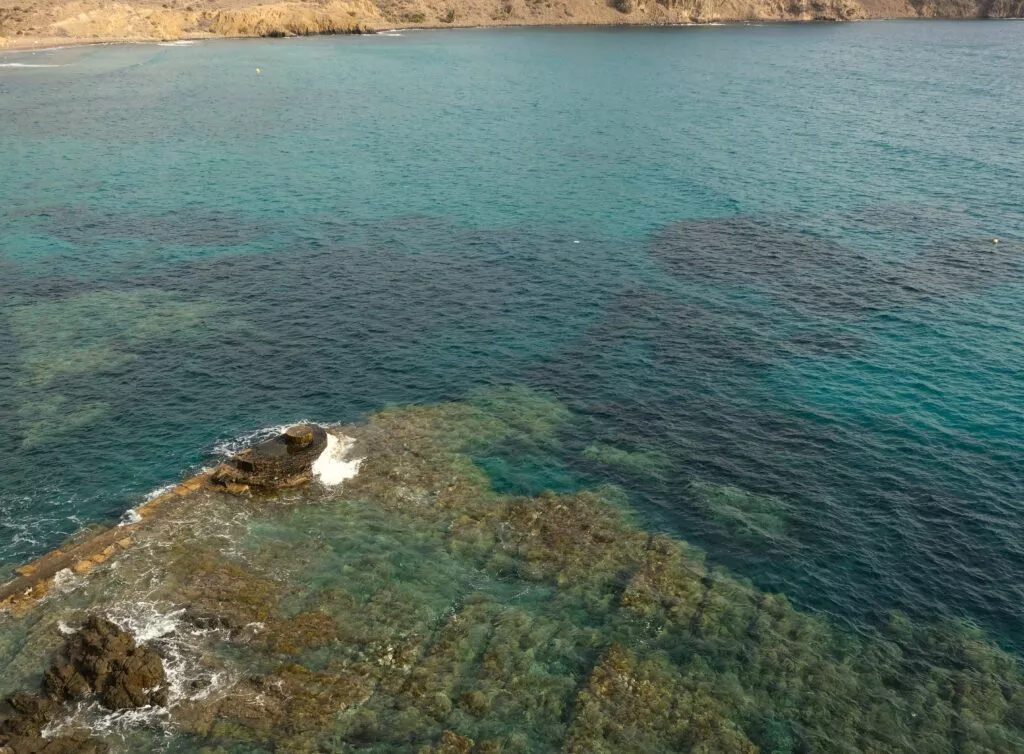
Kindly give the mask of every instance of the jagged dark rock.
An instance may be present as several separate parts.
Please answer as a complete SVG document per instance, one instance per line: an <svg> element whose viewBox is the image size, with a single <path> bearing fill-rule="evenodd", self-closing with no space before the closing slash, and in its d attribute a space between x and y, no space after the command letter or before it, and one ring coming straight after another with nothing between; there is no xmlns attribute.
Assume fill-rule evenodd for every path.
<svg viewBox="0 0 1024 754"><path fill-rule="evenodd" d="M5 701L2 706L5 720L0 725L0 735L20 737L38 737L49 722L54 719L59 708L58 704L51 699L34 694L18 692Z"/></svg>
<svg viewBox="0 0 1024 754"><path fill-rule="evenodd" d="M0 707L0 714L3 718L0 728L0 754L104 754L110 749L105 743L92 739L87 732L75 731L56 736L43 737L43 729L58 718L63 709L61 704L48 697L20 692L6 700Z"/></svg>
<svg viewBox="0 0 1024 754"><path fill-rule="evenodd" d="M17 692L0 704L0 754L103 754L109 751L108 745L93 738L86 731L73 731L43 737L47 726L58 720L69 711L65 703L94 697L105 707L112 710L122 710L154 705L166 705L168 694L165 670L160 655L151 647L137 645L131 634L101 616L90 616L80 630L68 639L58 660L44 674L41 694Z"/></svg>
<svg viewBox="0 0 1024 754"><path fill-rule="evenodd" d="M302 484L311 478L312 465L327 446L327 433L322 427L307 424L290 427L278 436L240 452L216 469L211 477L211 482L234 492L243 492L252 489L268 490Z"/></svg>
<svg viewBox="0 0 1024 754"><path fill-rule="evenodd" d="M161 656L149 646L138 646L131 635L103 617L93 616L68 641L63 650L63 659L55 663L44 675L43 689L51 698L61 701L72 701L95 695L101 704L111 710L121 710L153 705L166 706L168 689Z"/></svg>

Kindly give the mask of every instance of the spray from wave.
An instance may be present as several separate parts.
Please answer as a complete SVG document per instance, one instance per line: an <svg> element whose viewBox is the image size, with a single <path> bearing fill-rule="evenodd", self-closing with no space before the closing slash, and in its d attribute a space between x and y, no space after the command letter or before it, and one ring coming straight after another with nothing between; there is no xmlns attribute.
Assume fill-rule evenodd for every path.
<svg viewBox="0 0 1024 754"><path fill-rule="evenodd" d="M327 446L312 467L313 474L324 486L333 487L357 475L363 459L349 459L348 455L354 443L352 438L345 436L338 436L329 432L327 440Z"/></svg>
<svg viewBox="0 0 1024 754"><path fill-rule="evenodd" d="M80 703L65 716L47 726L43 737L52 737L69 728L85 727L95 735L126 733L131 729L146 726L170 730L169 713L183 702L198 701L228 690L236 680L226 670L212 667L202 661L202 648L208 639L224 633L224 629L199 628L183 620L186 611L143 600L117 602L106 611L106 617L133 636L138 644L149 644L161 654L169 690L167 707L149 705L138 709L111 711L94 701ZM58 627L62 634L68 635L76 630L62 623Z"/></svg>
<svg viewBox="0 0 1024 754"><path fill-rule="evenodd" d="M320 483L328 487L334 487L357 475L362 459L349 459L349 454L354 444L354 439L328 430L327 437L328 444L319 458L313 463L312 470L313 474ZM316 424L329 427L331 423L316 422L301 420L290 424L263 428L215 443L213 450L214 454L219 457L228 458L249 447L277 436L284 432L287 428L296 424Z"/></svg>

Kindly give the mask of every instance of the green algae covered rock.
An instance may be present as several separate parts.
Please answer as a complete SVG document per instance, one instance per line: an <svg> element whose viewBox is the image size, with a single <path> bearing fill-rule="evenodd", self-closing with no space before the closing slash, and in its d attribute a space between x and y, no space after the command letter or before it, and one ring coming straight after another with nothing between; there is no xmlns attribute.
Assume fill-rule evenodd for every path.
<svg viewBox="0 0 1024 754"><path fill-rule="evenodd" d="M728 485L720 485L699 481L691 483L689 490L696 504L706 510L712 520L716 521L728 530L731 535L749 540L771 543L784 543L790 541L786 534L788 506L782 499L767 495L760 495Z"/></svg>
<svg viewBox="0 0 1024 754"><path fill-rule="evenodd" d="M583 456L590 461L628 473L647 475L658 475L663 473L670 467L670 461L665 455L657 451L643 450L626 450L615 445L604 443L593 443L584 449Z"/></svg>
<svg viewBox="0 0 1024 754"><path fill-rule="evenodd" d="M728 715L728 708L705 689L691 687L672 665L659 656L643 659L614 643L604 654L589 677L586 688L581 692L565 749L570 752L634 752L638 753L656 751L754 754L759 750Z"/></svg>
<svg viewBox="0 0 1024 754"><path fill-rule="evenodd" d="M873 632L854 636L817 615L796 610L784 596L763 593L705 562L704 555L678 539L641 530L632 521L621 490L605 488L531 496L498 494L472 458L496 446L552 447L569 415L549 398L514 388L477 394L469 402L388 409L341 431L354 438L361 473L338 488L309 487L276 499L252 499L240 513L238 499L207 492L185 513L147 530L146 539L77 592L54 595L41 609L57 612L28 630L46 648L57 616L146 596L180 617L177 631L190 640L177 648L189 673L208 682L176 692L168 704L177 750L239 752L740 752L916 752L940 754L1024 751L1024 678L1018 658L1000 650L970 624L920 624L896 614ZM740 527L779 536L773 501L710 486L690 491L713 503ZM28 673L30 651L19 656L19 672ZM39 668L50 659L41 648Z"/></svg>

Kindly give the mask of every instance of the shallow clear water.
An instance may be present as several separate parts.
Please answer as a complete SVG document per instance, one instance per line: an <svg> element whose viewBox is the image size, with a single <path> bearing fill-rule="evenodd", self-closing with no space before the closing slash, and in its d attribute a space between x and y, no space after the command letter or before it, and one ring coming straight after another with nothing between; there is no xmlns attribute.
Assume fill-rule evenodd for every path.
<svg viewBox="0 0 1024 754"><path fill-rule="evenodd" d="M479 386L512 383L548 391L574 411L558 447L511 442L476 459L502 491L534 492L612 481L622 484L647 524L679 535L754 583L859 625L894 606L923 617L964 616L977 621L1005 645L1020 648L1024 634L1024 136L1024 25L938 22L646 30L509 30L407 33L403 36L99 47L0 56L0 61L59 67L0 67L0 417L9 440L0 462L0 561L15 562L41 552L84 524L112 518L243 432L300 419L350 421L387 404L460 398Z"/></svg>

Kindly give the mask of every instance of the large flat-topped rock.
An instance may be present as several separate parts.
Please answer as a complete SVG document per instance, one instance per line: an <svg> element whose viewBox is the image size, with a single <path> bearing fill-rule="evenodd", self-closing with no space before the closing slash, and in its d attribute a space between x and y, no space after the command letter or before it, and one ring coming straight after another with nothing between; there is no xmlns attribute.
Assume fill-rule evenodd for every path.
<svg viewBox="0 0 1024 754"><path fill-rule="evenodd" d="M243 492L252 489L261 490L295 486L311 479L313 465L327 446L327 432L317 425L304 424L289 427L281 434L237 454L215 470L210 478L213 483L231 491Z"/></svg>

